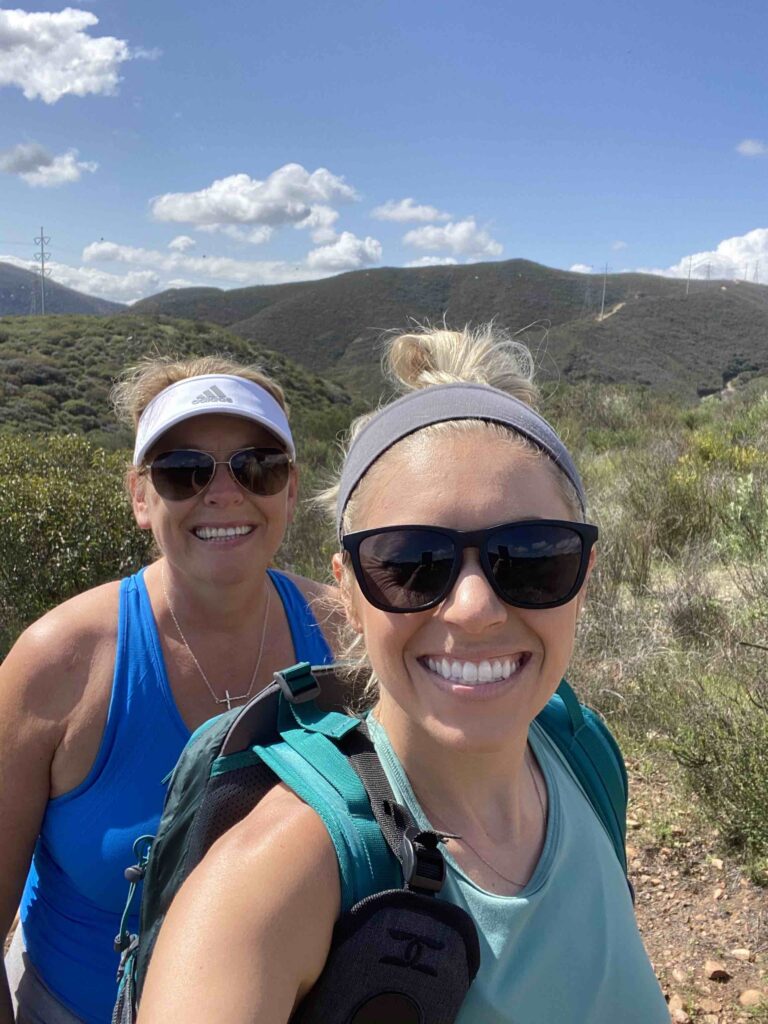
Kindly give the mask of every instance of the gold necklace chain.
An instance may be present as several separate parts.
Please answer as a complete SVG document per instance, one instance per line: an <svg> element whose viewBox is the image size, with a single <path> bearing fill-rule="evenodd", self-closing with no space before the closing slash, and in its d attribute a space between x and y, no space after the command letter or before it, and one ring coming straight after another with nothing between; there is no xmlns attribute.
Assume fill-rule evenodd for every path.
<svg viewBox="0 0 768 1024"><path fill-rule="evenodd" d="M246 700L251 697L262 659L271 598L271 589L268 582L267 587L267 597L261 638L258 655L247 692L240 695L231 695L226 688L224 697L219 697L214 690L207 676L191 648L183 632L172 607L167 589L164 562L161 562L161 579L163 592L172 620L181 639L214 701L218 705L227 704L227 710L231 710L232 701Z"/></svg>
<svg viewBox="0 0 768 1024"><path fill-rule="evenodd" d="M482 863L489 868L499 877L505 881L516 886L522 890L527 883L523 883L511 878L500 871L493 865L467 840L463 836L446 834L446 842L454 842L459 841L469 848ZM542 816L546 826L546 814L543 801L533 769L532 762L532 756L526 756L530 775L538 801Z"/></svg>

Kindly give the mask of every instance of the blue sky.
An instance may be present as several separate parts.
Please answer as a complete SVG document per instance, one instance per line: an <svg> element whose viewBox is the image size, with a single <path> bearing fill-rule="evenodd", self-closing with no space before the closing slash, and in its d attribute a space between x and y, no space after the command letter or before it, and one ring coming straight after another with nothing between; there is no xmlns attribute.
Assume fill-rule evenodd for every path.
<svg viewBox="0 0 768 1024"><path fill-rule="evenodd" d="M646 269L672 274L735 276L768 281L768 59L768 9L763 0L737 0L727 5L651 0L639 5L597 2L399 2L384 0L197 4L172 0L94 0L67 8L57 2L0 10L0 258L26 264L44 224L55 280L104 297L129 302L167 287L200 284L228 287L310 278L366 267L523 257L560 268Z"/></svg>

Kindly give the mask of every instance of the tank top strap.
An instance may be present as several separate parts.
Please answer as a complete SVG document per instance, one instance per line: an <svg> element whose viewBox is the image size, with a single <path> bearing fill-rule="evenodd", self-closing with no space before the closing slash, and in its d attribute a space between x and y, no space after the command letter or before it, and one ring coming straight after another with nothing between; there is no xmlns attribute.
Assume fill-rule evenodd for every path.
<svg viewBox="0 0 768 1024"><path fill-rule="evenodd" d="M171 689L159 635L144 577L146 567L121 583L118 647L115 668L113 699L121 692L127 702L138 698L138 691L143 691L147 680L151 680L149 697L156 709L157 692L174 725L179 728L184 736L188 736L189 732L177 708Z"/></svg>
<svg viewBox="0 0 768 1024"><path fill-rule="evenodd" d="M330 663L333 659L332 653L319 625L303 593L288 576L276 570L270 569L268 575L278 593L284 609L290 630L296 660L309 662L315 665Z"/></svg>

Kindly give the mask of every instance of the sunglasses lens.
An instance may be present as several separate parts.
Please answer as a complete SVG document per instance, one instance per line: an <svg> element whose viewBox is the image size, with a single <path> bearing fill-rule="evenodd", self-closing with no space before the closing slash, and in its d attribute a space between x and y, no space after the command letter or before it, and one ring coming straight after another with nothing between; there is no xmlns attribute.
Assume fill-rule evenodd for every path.
<svg viewBox="0 0 768 1024"><path fill-rule="evenodd" d="M510 604L527 607L541 607L561 603L571 595L579 580L583 557L583 542L579 533L567 527L543 523L505 526L493 532L487 541L487 555L496 586Z"/></svg>
<svg viewBox="0 0 768 1024"><path fill-rule="evenodd" d="M175 450L158 455L152 462L150 468L151 479L157 493L167 500L176 501L189 499L204 489L211 480L215 467L215 460L209 455L203 452L191 450Z"/></svg>
<svg viewBox="0 0 768 1024"><path fill-rule="evenodd" d="M232 472L238 483L251 493L262 496L269 496L279 493L286 486L290 468L290 459L286 453L278 449L260 449L252 448L235 452L230 461Z"/></svg>
<svg viewBox="0 0 768 1024"><path fill-rule="evenodd" d="M359 546L358 555L369 596L377 605L403 611L416 611L444 597L450 583L455 557L455 547L450 538L438 532L405 529L384 532L365 538Z"/></svg>

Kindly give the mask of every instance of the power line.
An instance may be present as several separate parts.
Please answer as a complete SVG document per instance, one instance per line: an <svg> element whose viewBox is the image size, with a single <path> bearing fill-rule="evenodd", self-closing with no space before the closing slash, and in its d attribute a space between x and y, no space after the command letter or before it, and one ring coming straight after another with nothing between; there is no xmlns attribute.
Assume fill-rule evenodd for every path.
<svg viewBox="0 0 768 1024"><path fill-rule="evenodd" d="M50 243L50 237L45 236L43 227L41 225L40 236L34 239L35 244L40 246L40 251L34 254L34 258L39 262L41 310L41 315L45 315L45 277L50 275L50 270L46 270L45 263L47 259L50 259L51 253L45 251L45 246Z"/></svg>

